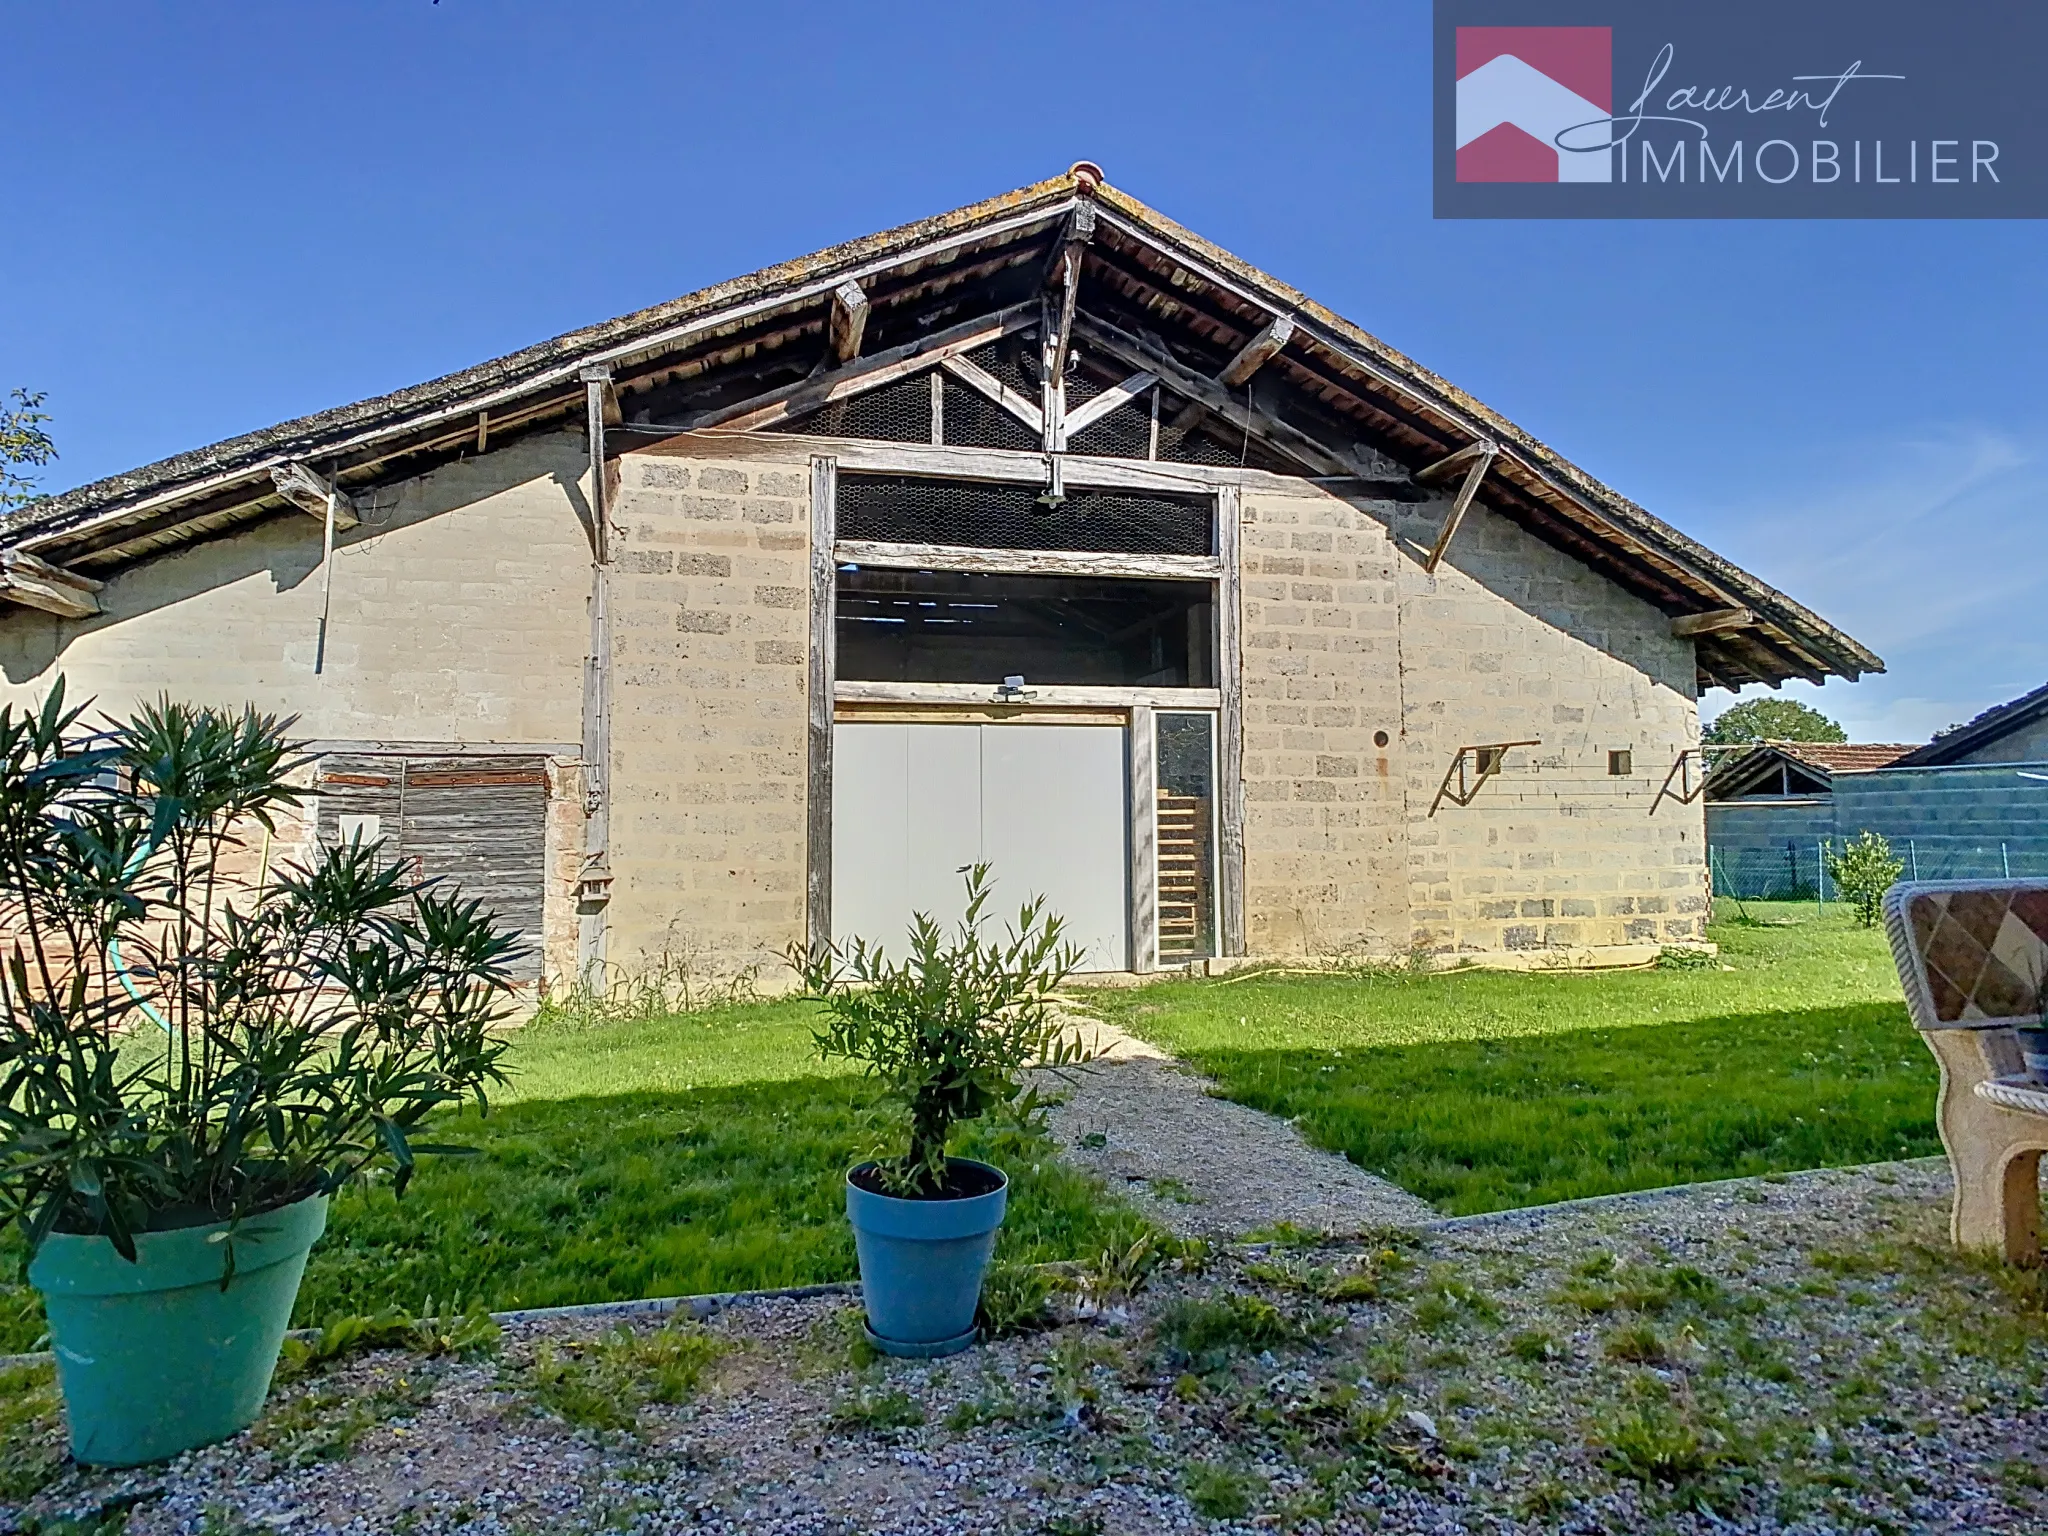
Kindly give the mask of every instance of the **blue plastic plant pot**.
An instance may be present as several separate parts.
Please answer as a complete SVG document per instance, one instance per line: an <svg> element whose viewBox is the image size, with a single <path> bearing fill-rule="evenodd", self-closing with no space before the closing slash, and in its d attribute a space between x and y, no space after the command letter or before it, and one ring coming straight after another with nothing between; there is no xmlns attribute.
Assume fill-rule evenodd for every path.
<svg viewBox="0 0 2048 1536"><path fill-rule="evenodd" d="M847 1213L854 1232L870 1338L882 1353L906 1358L931 1358L964 1350L975 1341L975 1318L982 1284L1007 1207L1008 1180L1001 1171L982 1163L954 1158L953 1169L982 1171L996 1182L988 1192L954 1199L904 1199L862 1188L854 1179L875 1166L869 1162L849 1171L846 1183Z"/></svg>

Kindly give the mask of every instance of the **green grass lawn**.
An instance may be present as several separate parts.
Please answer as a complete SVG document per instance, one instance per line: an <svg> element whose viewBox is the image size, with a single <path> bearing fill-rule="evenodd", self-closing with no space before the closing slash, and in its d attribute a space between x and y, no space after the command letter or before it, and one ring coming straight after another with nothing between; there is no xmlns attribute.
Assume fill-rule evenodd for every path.
<svg viewBox="0 0 2048 1536"><path fill-rule="evenodd" d="M821 1066L810 1048L810 1009L783 1002L588 1029L542 1025L519 1032L508 1057L515 1083L484 1118L469 1113L442 1123L443 1138L479 1148L478 1157L425 1159L402 1201L385 1184L342 1195L309 1265L294 1321L304 1325L396 1304L414 1311L451 1301L497 1309L850 1280L856 1271L840 1181L846 1167L895 1138L896 1125L874 1089L854 1074ZM998 1255L1028 1261L1090 1256L1117 1236L1135 1237L1135 1216L1105 1199L1089 1179L1052 1161L1046 1142L986 1128L967 1137L963 1150L995 1160L1012 1174L1014 1192ZM19 1242L10 1234L0 1242L0 1354L32 1348L43 1331L38 1303L19 1279Z"/></svg>
<svg viewBox="0 0 2048 1536"><path fill-rule="evenodd" d="M1181 981L1094 995L1106 1015L1195 1061L1239 1101L1298 1120L1308 1136L1455 1213L1686 1181L1935 1152L1933 1061L1908 1026L1882 936L1853 928L1839 909L1750 907L1787 926L1716 925L1723 958L1713 969L1594 974L1463 973L1423 977L1284 977ZM519 1032L508 1058L515 1082L486 1119L467 1114L445 1125L446 1138L478 1147L478 1157L428 1160L402 1202L384 1185L343 1195L309 1267L296 1318L306 1324L391 1305L517 1307L822 1282L855 1273L840 1184L844 1167L888 1142L896 1129L870 1085L815 1061L804 1005L760 1004L588 1029L546 1024ZM1046 1143L985 1132L967 1145L1010 1169L1015 1187L1002 1253L1026 1261L1095 1253L1137 1220L1078 1174L1051 1162ZM38 1305L18 1279L19 1245L0 1237L0 1353L31 1348L42 1332Z"/></svg>
<svg viewBox="0 0 2048 1536"><path fill-rule="evenodd" d="M1100 997L1105 1016L1185 1057L1215 1077L1230 1098L1297 1121L1306 1136L1456 1214L1683 1182L1935 1153L1935 1062L1910 1028L1882 932L1857 929L1842 908L1750 903L1751 927L1725 902L1710 935L1723 949L1714 968L1600 973L1497 973L1176 981Z"/></svg>

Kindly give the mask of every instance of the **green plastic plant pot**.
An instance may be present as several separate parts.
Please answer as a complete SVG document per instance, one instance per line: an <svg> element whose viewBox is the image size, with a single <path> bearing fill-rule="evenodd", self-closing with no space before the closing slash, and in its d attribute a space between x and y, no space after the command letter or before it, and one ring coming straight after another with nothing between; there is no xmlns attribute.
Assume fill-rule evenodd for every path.
<svg viewBox="0 0 2048 1536"><path fill-rule="evenodd" d="M224 1223L137 1235L137 1262L123 1260L107 1237L52 1234L39 1247L29 1269L30 1283L42 1294L75 1460L90 1465L131 1467L227 1438L253 1422L263 1407L310 1249L324 1229L329 1198L318 1195L241 1222L232 1236L234 1275L223 1289L229 1226Z"/></svg>

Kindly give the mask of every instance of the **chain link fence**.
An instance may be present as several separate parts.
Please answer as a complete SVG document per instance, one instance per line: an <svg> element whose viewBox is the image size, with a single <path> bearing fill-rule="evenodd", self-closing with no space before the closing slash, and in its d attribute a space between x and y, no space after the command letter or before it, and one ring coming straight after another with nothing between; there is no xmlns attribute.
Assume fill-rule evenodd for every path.
<svg viewBox="0 0 2048 1536"><path fill-rule="evenodd" d="M1840 897L1826 870L1825 851L1831 846L1838 855L1845 844L1841 838L1767 847L1710 847L1709 858L1713 895L1750 900L1833 901ZM1958 843L1945 839L1939 842L1904 839L1891 842L1893 854L1905 864L1903 878L1914 880L1987 879L2048 876L2048 847L2007 843Z"/></svg>

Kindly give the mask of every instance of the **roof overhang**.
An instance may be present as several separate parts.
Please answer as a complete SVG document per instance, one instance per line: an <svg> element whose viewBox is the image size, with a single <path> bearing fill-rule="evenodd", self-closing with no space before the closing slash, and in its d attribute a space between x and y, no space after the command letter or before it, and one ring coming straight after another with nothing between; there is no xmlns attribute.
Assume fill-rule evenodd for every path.
<svg viewBox="0 0 2048 1536"><path fill-rule="evenodd" d="M37 502L0 522L0 543L90 577L290 508L272 473L305 464L346 493L409 477L524 434L581 426L586 369L609 369L625 421L691 424L845 362L848 281L866 305L852 342L867 355L922 346L931 335L1039 298L1055 265L1077 249L1082 299L1076 334L1132 349L1186 375L1190 391L1256 354L1258 377L1245 396L1271 431L1307 444L1292 455L1338 488L1373 494L1394 489L1348 470L1363 457L1417 472L1466 450L1491 451L1480 501L1663 610L1696 645L1701 687L1881 672L1881 659L1804 607L1655 518L1487 408L1354 325L1078 168L1075 173L703 290L410 389L258 431ZM1093 225L1085 244L1068 239L1084 208Z"/></svg>

